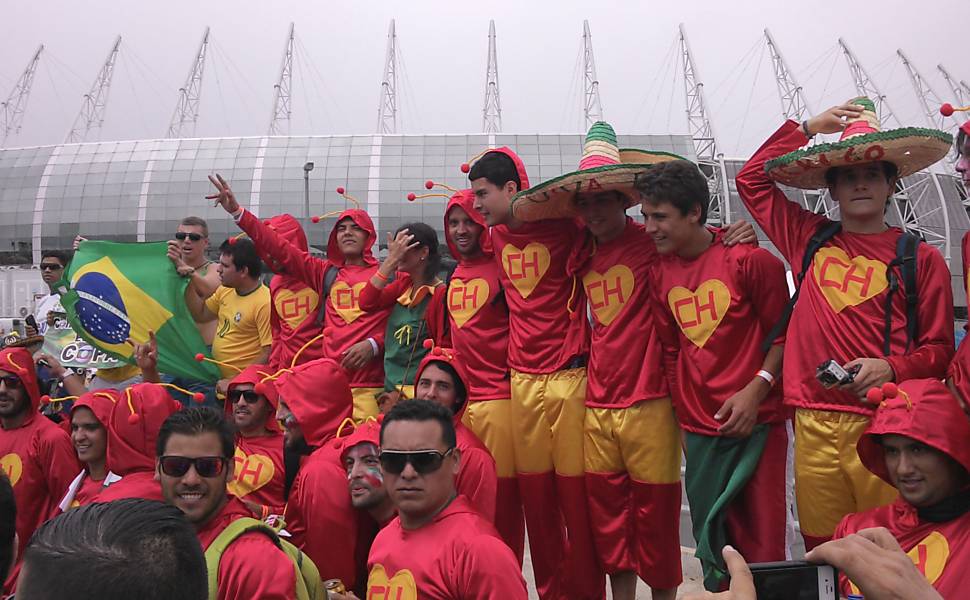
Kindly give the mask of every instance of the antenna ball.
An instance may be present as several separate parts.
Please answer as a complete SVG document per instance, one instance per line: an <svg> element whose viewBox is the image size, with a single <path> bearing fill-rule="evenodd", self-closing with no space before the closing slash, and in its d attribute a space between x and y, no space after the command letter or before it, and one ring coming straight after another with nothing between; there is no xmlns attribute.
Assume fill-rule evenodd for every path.
<svg viewBox="0 0 970 600"><path fill-rule="evenodd" d="M948 103L943 103L939 109L941 114L946 117L949 117L953 115L954 111L952 104Z"/></svg>
<svg viewBox="0 0 970 600"><path fill-rule="evenodd" d="M424 185L426 189L431 190L434 186L434 182L431 180L427 180Z"/></svg>
<svg viewBox="0 0 970 600"><path fill-rule="evenodd" d="M203 403L205 400L205 395L200 392L196 392L192 394L192 399L197 403Z"/></svg>
<svg viewBox="0 0 970 600"><path fill-rule="evenodd" d="M414 200L415 202L416 196L413 192L407 194L407 200L413 202Z"/></svg>
<svg viewBox="0 0 970 600"><path fill-rule="evenodd" d="M197 362L202 362L206 359L205 358L204 354L200 353L197 353L194 358Z"/></svg>
<svg viewBox="0 0 970 600"><path fill-rule="evenodd" d="M460 167L461 172L466 174L470 172L470 165L467 163L463 163Z"/></svg>
<svg viewBox="0 0 970 600"><path fill-rule="evenodd" d="M345 188L342 186L336 188L336 192L339 194L345 194Z"/></svg>
<svg viewBox="0 0 970 600"><path fill-rule="evenodd" d="M314 216L311 218L311 222L315 224L319 223L321 219L320 220L320 216Z"/></svg>

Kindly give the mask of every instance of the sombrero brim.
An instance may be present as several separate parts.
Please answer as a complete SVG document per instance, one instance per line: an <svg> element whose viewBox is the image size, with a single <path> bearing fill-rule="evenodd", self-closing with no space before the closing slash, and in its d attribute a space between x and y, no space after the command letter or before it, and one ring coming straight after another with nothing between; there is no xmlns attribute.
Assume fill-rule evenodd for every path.
<svg viewBox="0 0 970 600"><path fill-rule="evenodd" d="M577 193L599 193L618 190L627 197L627 208L639 202L635 190L635 185L639 177L653 166L660 163L684 158L671 153L646 151L633 149L620 149L621 163L576 171L551 179L519 193L512 200L512 214L517 219L528 222L549 219L573 218L579 215L573 201Z"/></svg>
<svg viewBox="0 0 970 600"><path fill-rule="evenodd" d="M825 172L831 168L877 161L891 162L897 166L900 178L911 175L935 163L947 155L952 143L952 136L946 132L924 128L903 128L855 136L843 141L816 145L787 154L766 163L765 169L770 178L782 184L801 189L817 189L826 187Z"/></svg>

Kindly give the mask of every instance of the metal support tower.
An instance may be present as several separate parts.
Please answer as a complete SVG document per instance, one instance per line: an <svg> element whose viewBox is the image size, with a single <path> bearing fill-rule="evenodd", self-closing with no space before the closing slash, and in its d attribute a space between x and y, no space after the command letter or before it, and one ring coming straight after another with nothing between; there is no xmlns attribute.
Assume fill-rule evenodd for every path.
<svg viewBox="0 0 970 600"><path fill-rule="evenodd" d="M695 65L686 35L685 27L682 23L678 28L685 89L686 113L689 131L692 138L698 165L707 179L710 193L710 204L708 212L708 223L719 225L729 223L731 219L730 210L730 201L723 153L718 151L714 129L707 114L702 82Z"/></svg>
<svg viewBox="0 0 970 600"><path fill-rule="evenodd" d="M603 120L603 111L599 91L599 84L596 72L590 31L588 21L584 19L583 26L584 58L584 114L587 130L593 123Z"/></svg>
<svg viewBox="0 0 970 600"><path fill-rule="evenodd" d="M65 143L77 143L86 141L88 135L92 129L100 129L103 123L115 63L119 50L122 38L118 35L98 75L89 92L83 96L81 108L72 126L65 139Z"/></svg>
<svg viewBox="0 0 970 600"><path fill-rule="evenodd" d="M381 87L380 101L378 110L377 133L382 134L392 134L397 133L397 103L396 96L397 78L395 21L391 19L387 39L386 59Z"/></svg>
<svg viewBox="0 0 970 600"><path fill-rule="evenodd" d="M38 48L21 75L7 99L0 104L0 147L4 147L9 136L19 134L23 120L25 110L41 53L45 47L42 43Z"/></svg>
<svg viewBox="0 0 970 600"><path fill-rule="evenodd" d="M970 88L965 89L959 85L941 63L937 68L948 85L953 95L951 104L957 104L963 106L967 104L968 100L968 94L970 94ZM965 121L969 118L965 112L955 112L953 116L958 120L957 122Z"/></svg>
<svg viewBox="0 0 970 600"><path fill-rule="evenodd" d="M938 176L929 168L908 177L897 183L895 197L896 201L892 203L895 215L901 227L921 235L927 242L939 249L949 264L951 254L951 235L945 197L942 184ZM844 40L840 37L839 42L853 78L858 94L870 98L875 104L878 117L884 128L891 124L895 127L902 127L901 123L892 110L885 95L881 91L853 54Z"/></svg>
<svg viewBox="0 0 970 600"><path fill-rule="evenodd" d="M187 124L191 124L191 135L194 135L199 113L200 98L202 81L210 29L207 25L184 85L179 90L178 102L167 132L166 138L180 138L183 134L183 127Z"/></svg>
<svg viewBox="0 0 970 600"><path fill-rule="evenodd" d="M494 20L490 20L489 29L489 42L483 115L483 131L487 134L501 133L501 111L497 60L496 37Z"/></svg>
<svg viewBox="0 0 970 600"><path fill-rule="evenodd" d="M291 22L286 40L284 52L281 64L279 79L274 86L274 103L268 133L270 135L288 135L290 127L293 56L294 38L294 23Z"/></svg>

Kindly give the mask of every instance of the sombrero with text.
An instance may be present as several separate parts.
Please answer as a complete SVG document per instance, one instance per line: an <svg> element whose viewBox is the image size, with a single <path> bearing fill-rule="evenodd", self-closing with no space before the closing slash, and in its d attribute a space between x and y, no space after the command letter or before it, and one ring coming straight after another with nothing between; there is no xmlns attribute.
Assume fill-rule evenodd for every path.
<svg viewBox="0 0 970 600"><path fill-rule="evenodd" d="M557 177L520 192L512 199L512 211L515 218L525 221L560 218L569 218L579 216L573 201L577 194L593 194L611 191L619 191L627 197L627 208L640 202L635 190L635 183L652 165L675 160L685 160L681 156L665 152L618 148L617 139L613 126L601 121L593 124L586 136L578 170Z"/></svg>
<svg viewBox="0 0 970 600"><path fill-rule="evenodd" d="M908 127L882 131L873 101L865 97L858 97L848 103L863 106L864 110L859 118L848 120L838 142L818 144L786 154L766 163L765 170L772 179L782 184L801 189L817 189L826 187L825 173L829 168L847 166L878 161L887 161L897 166L899 178L911 175L937 162L946 155L952 142L952 136L944 131L926 128Z"/></svg>

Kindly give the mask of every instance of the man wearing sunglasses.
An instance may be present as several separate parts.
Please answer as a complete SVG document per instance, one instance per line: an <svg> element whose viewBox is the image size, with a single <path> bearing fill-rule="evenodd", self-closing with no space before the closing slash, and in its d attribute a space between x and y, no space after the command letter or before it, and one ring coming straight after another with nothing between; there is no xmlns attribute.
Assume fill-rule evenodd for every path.
<svg viewBox="0 0 970 600"><path fill-rule="evenodd" d="M39 413L40 395L32 357L25 348L7 348L0 351L0 459L0 466L12 484L17 507L16 526L18 537L18 555L22 556L25 547L35 529L55 512L58 501L79 471L80 467L69 436L65 431ZM17 573L16 567L4 585L4 594L12 593Z"/></svg>
<svg viewBox="0 0 970 600"><path fill-rule="evenodd" d="M398 516L377 535L368 558L367 598L397 598L410 591L411 596L429 600L527 599L526 587L518 561L492 525L474 510L466 498L457 494L454 480L460 470L461 452L456 449L456 438L451 411L438 404L424 400L405 400L397 404L383 420L380 434L381 450L380 459L386 488L398 511Z"/></svg>
<svg viewBox="0 0 970 600"><path fill-rule="evenodd" d="M47 250L42 253L42 257L39 265L43 282L48 286L49 293L37 301L34 316L37 326L26 325L25 332L28 337L44 334L48 327L48 317L52 312L59 313L65 312L60 306L60 295L54 291L54 284L60 280L69 261L68 255L64 252L56 250Z"/></svg>
<svg viewBox="0 0 970 600"><path fill-rule="evenodd" d="M257 518L264 519L271 514L282 515L285 504L285 471L283 449L283 435L276 417L278 398L275 386L271 381L260 383L270 372L265 365L251 365L229 383L225 406L226 419L235 424L236 436L236 447L234 455L234 475L229 485L229 492L244 502Z"/></svg>
<svg viewBox="0 0 970 600"><path fill-rule="evenodd" d="M178 226L174 240L168 241L168 255L180 276L189 278L195 285L190 288L204 299L209 297L218 289L220 282L218 271L213 267L213 263L207 258L206 253L209 247L208 228L206 221L200 217L190 216L184 218ZM216 332L216 325L212 323L199 323L198 327L206 344L211 346Z"/></svg>
<svg viewBox="0 0 970 600"><path fill-rule="evenodd" d="M191 407L170 416L161 427L156 444L156 477L160 483L165 501L181 510L188 521L194 525L203 550L207 549L234 520L252 515L249 510L239 499L228 496L227 487L234 474L234 437L229 423L215 410L207 407ZM293 562L264 532L254 531L239 535L222 553L218 563L218 600L247 600L255 598L277 600L296 598Z"/></svg>

